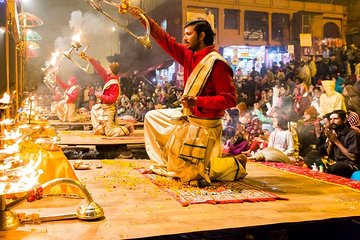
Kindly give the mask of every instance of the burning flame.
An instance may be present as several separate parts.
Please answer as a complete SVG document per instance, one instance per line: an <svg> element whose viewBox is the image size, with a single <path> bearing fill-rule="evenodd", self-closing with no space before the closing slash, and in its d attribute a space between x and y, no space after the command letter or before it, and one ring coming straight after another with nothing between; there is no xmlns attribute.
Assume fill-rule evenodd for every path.
<svg viewBox="0 0 360 240"><path fill-rule="evenodd" d="M25 192L29 190L38 184L38 180L40 176L43 172L43 170L38 168L42 160L42 153L40 152L38 156L37 160L30 159L30 161L25 164L17 157L5 159L3 164L0 164L0 195L8 194Z"/></svg>
<svg viewBox="0 0 360 240"><path fill-rule="evenodd" d="M72 41L80 43L81 39L81 31L77 34L72 36Z"/></svg>
<svg viewBox="0 0 360 240"><path fill-rule="evenodd" d="M9 156L14 154L18 152L19 152L20 148L19 150L19 145L22 140L23 139L17 139L15 143L11 145L6 147L5 149L1 149L0 152L0 159L1 159L5 156ZM1 160L0 162L0 167L1 165Z"/></svg>
<svg viewBox="0 0 360 240"><path fill-rule="evenodd" d="M10 97L9 93L6 92L2 95L4 96L0 99L0 103L7 104L11 103L10 102Z"/></svg>
<svg viewBox="0 0 360 240"><path fill-rule="evenodd" d="M14 119L4 119L4 120L0 122L0 125L13 125L14 123Z"/></svg>
<svg viewBox="0 0 360 240"><path fill-rule="evenodd" d="M19 132L21 131L18 129L15 131L13 130L7 131L5 128L4 133L4 140L14 140L18 139L23 135Z"/></svg>

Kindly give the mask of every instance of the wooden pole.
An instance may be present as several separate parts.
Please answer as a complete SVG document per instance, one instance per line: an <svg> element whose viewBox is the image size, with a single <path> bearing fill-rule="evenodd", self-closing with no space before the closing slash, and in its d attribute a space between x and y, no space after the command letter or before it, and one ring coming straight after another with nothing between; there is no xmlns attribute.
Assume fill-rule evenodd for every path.
<svg viewBox="0 0 360 240"><path fill-rule="evenodd" d="M9 24L10 19L9 18L8 6L6 4L6 16L5 33L5 55L6 73L6 92L10 94L10 86L9 61Z"/></svg>
<svg viewBox="0 0 360 240"><path fill-rule="evenodd" d="M10 90L10 65L9 60L10 62L9 51L10 51L9 46L9 21L11 21L10 17L9 16L8 5L6 2L6 15L5 34L5 55L6 73L6 92L10 95L11 95ZM10 117L10 110L8 107L6 110L5 117L8 118Z"/></svg>
<svg viewBox="0 0 360 240"><path fill-rule="evenodd" d="M18 53L16 45L15 48L15 78L15 89L16 93L15 97L16 103L16 112L18 111L19 107L19 76L18 72L19 68L18 63Z"/></svg>

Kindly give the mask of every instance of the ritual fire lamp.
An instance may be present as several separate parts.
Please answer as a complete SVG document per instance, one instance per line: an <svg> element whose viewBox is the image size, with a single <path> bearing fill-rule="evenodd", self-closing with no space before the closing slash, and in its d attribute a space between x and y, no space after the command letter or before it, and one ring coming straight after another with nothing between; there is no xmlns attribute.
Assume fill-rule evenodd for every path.
<svg viewBox="0 0 360 240"><path fill-rule="evenodd" d="M72 37L71 47L68 51L63 53L63 55L71 61L78 67L85 72L89 72L88 71L90 64L91 63L87 60L83 58L83 57L89 46L88 42L87 45L81 50L79 54L79 58L87 61L87 65L85 66L83 66L75 60L73 56L73 52L74 50L79 51L82 46L81 42L80 41L81 32L76 35Z"/></svg>
<svg viewBox="0 0 360 240"><path fill-rule="evenodd" d="M11 97L9 93L5 92L3 95L3 96L0 100L0 104L4 104L5 105L10 104Z"/></svg>
<svg viewBox="0 0 360 240"><path fill-rule="evenodd" d="M10 139L9 134L10 131L11 133L10 127L15 124L15 121L12 119L6 119L0 122L0 149L4 149L4 148L7 144L6 145L6 141Z"/></svg>
<svg viewBox="0 0 360 240"><path fill-rule="evenodd" d="M89 220L96 220L101 218L104 216L104 212L101 206L95 202L86 188L82 183L76 180L68 178L56 178L42 184L38 184L38 178L44 172L39 167L42 160L42 154L40 152L36 161L32 159L28 160L24 160L17 156L11 156L0 160L0 230L9 230L17 227L21 224L32 223L39 223L49 221L72 219ZM76 213L41 217L37 214L28 216L24 214L18 214L12 211L13 208L25 201L32 202L46 197L43 192L57 185L69 185L80 190L84 198L82 202L78 207ZM8 203L6 201L6 196L10 195L14 195L18 198ZM11 146L5 150L0 150L3 155L9 148L9 153L13 153L16 148Z"/></svg>
<svg viewBox="0 0 360 240"><path fill-rule="evenodd" d="M44 76L43 81L48 88L53 91L57 85L56 80L56 73L59 69L60 67L60 63L64 55L65 54L60 54L59 51L56 51L50 55L52 55L49 65L44 68L42 68L40 69L44 72Z"/></svg>
<svg viewBox="0 0 360 240"><path fill-rule="evenodd" d="M18 227L22 223L38 223L48 221L62 220L71 219L90 220L94 220L102 218L104 216L104 212L101 206L95 202L86 188L83 184L78 181L72 179L66 178L58 178L47 182L41 185L37 185L29 188L27 192L18 191L14 190L5 192L5 191L0 192L0 230L9 230ZM80 190L84 196L84 201L78 207L76 213L51 216L44 217L28 218L25 216L20 216L11 210L12 209L24 201L33 202L33 201L42 199L44 197L43 192L48 189L61 184L65 184L70 185L76 187ZM23 193L23 195L12 202L6 204L6 194L11 194L9 193L16 194ZM8 169L9 172L17 171L13 169ZM0 185L2 188L4 184L2 182ZM1 175L8 174L6 173L0 174ZM5 183L6 185L10 183Z"/></svg>
<svg viewBox="0 0 360 240"><path fill-rule="evenodd" d="M24 124L18 127L16 131L9 130L5 129L14 124L14 120L7 120L0 122L0 126L4 126L3 135L9 132L14 140L12 144L3 149L0 149L0 230L9 230L17 227L21 224L34 223L39 223L49 221L72 219L89 220L96 220L104 217L104 212L101 206L94 201L84 184L76 180L69 178L55 178L39 185L39 178L42 174L46 174L41 167L44 160L42 151L38 152L37 157L24 158L19 153L21 148L25 147L29 139L50 139L49 149L53 148L59 141L55 128L50 126ZM17 214L11 210L25 201L32 202L47 197L44 193L58 185L66 185L77 188L84 199L78 207L75 213L40 217L38 214L34 215ZM14 200L10 201L9 196Z"/></svg>

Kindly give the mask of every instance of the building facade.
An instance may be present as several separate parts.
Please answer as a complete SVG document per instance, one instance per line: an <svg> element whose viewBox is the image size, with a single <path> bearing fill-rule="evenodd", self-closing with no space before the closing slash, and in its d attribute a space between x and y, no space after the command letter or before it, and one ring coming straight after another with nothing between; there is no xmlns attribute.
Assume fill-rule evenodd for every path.
<svg viewBox="0 0 360 240"><path fill-rule="evenodd" d="M147 1L141 0L138 5L143 9L169 32L176 37L178 41L182 41L183 26L193 15L204 14L211 17L216 35L215 44L226 59L233 64L234 70L240 69L245 73L250 71L252 67L260 68L263 63L270 67L273 62L286 62L296 58L300 59L305 56L321 55L323 50L324 46L335 45L340 48L345 44L348 16L348 8L346 4L342 4L335 1L296 1L284 0L280 1L268 0L174 0L161 0ZM120 55L123 54L131 48L127 47L121 48ZM147 57L150 53L144 52L143 56ZM160 65L156 63L151 65Z"/></svg>
<svg viewBox="0 0 360 240"><path fill-rule="evenodd" d="M299 36L293 35L299 31L295 28L301 28L299 33L311 33L312 37L322 39L328 37L328 28L335 27L337 34L333 37L345 39L347 20L347 7L344 5L340 5L310 2L284 0L280 1L268 0L225 0L221 1L215 0L196 1L188 0L182 0L182 7L183 11L182 18L184 24L187 21L186 16L187 12L204 12L204 8L209 10L215 15L215 28L217 35L217 46L224 47L231 45L287 45L293 43L298 40ZM300 12L302 19L297 23L297 19Z"/></svg>
<svg viewBox="0 0 360 240"><path fill-rule="evenodd" d="M307 55L322 55L322 46L336 43L337 47L341 47L345 42L347 21L347 7L344 5L318 2L296 1L285 0L281 1L267 0L225 0L221 1L211 0L198 1L188 0L182 0L182 23L184 24L188 19L189 12L207 12L214 15L214 26L216 34L216 44L226 58L234 64L238 64L235 68L240 67L242 71L249 72L252 67L260 68L263 62L268 66L275 62L281 61L286 62L294 58L301 58Z"/></svg>

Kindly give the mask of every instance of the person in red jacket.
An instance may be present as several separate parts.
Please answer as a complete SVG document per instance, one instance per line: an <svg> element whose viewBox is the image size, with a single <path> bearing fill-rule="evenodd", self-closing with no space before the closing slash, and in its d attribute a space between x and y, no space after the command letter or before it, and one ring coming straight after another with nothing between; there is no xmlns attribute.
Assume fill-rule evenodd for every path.
<svg viewBox="0 0 360 240"><path fill-rule="evenodd" d="M150 34L163 49L176 61L184 67L184 94L181 99L182 109L162 109L149 111L145 116L144 127L144 134L147 153L152 163L150 169L157 174L180 178L183 184L188 184L198 186L211 184L211 180L230 181L245 177L246 173L245 166L247 158L242 154L235 157L221 157L221 144L222 124L221 119L227 109L235 106L237 97L235 86L233 82L233 73L231 68L224 58L216 51L213 43L215 34L207 19L196 19L185 24L184 31L184 44L179 43L159 26L154 20L149 18L139 7L129 7L129 13L135 18L139 19L145 26L145 20L141 18L142 13L148 19L150 26Z"/></svg>
<svg viewBox="0 0 360 240"><path fill-rule="evenodd" d="M77 80L75 76L71 76L68 80L67 83L63 82L57 75L56 77L56 81L59 86L64 90L63 98L62 99L56 106L56 112L58 116L61 121L66 121L73 122L78 121L77 115L76 112L76 103L79 93L79 88L77 84Z"/></svg>
<svg viewBox="0 0 360 240"><path fill-rule="evenodd" d="M117 102L120 95L120 86L118 74L119 70L119 64L114 62L110 63L108 69L103 68L98 61L89 56L84 56L84 58L90 61L98 75L103 79L105 83L103 87L102 92L94 92L97 98L101 102L91 107L91 119L94 133L96 134L109 136L113 137L132 135L134 130L132 124L126 125L118 125L117 118Z"/></svg>

